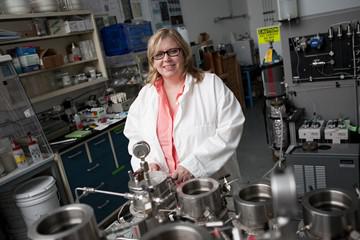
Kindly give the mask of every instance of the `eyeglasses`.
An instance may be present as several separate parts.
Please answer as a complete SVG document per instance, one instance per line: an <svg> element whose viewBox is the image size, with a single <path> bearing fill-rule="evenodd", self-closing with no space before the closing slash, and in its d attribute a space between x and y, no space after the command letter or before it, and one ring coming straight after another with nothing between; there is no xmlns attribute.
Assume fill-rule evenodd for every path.
<svg viewBox="0 0 360 240"><path fill-rule="evenodd" d="M181 50L181 48L172 48L165 51L161 51L154 55L153 58L155 60L160 60L164 58L164 57L166 53L169 57L173 57L178 56Z"/></svg>

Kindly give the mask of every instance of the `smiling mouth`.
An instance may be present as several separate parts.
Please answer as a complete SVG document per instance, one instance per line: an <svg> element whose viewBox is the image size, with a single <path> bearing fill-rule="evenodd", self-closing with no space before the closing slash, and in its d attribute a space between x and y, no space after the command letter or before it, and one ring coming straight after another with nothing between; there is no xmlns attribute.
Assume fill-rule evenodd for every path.
<svg viewBox="0 0 360 240"><path fill-rule="evenodd" d="M175 67L175 65L167 65L162 67L166 69Z"/></svg>

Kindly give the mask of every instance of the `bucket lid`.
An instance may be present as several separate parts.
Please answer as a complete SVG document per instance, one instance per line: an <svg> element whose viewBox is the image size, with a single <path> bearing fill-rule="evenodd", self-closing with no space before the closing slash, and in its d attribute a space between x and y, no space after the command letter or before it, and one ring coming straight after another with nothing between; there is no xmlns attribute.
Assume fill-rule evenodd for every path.
<svg viewBox="0 0 360 240"><path fill-rule="evenodd" d="M43 193L55 185L55 179L51 176L41 176L32 179L22 184L16 188L15 193L15 198L18 199L30 198Z"/></svg>

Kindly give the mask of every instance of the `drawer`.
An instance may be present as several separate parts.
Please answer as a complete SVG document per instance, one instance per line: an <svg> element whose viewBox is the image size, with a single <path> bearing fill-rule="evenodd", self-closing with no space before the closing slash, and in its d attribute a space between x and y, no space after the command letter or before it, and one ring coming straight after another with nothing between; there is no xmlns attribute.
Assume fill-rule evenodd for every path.
<svg viewBox="0 0 360 240"><path fill-rule="evenodd" d="M90 205L94 210L97 221L99 223L112 213L124 203L127 201L125 198L119 196L115 196L99 193L90 193L90 194L80 199L80 202L83 203ZM110 191L114 191L116 190L112 184L108 183L111 181L103 181L95 187L99 190ZM123 192L121 191L116 191L117 192Z"/></svg>
<svg viewBox="0 0 360 240"><path fill-rule="evenodd" d="M126 166L127 170L131 170L131 165L130 163L131 157L128 152L128 146L129 142L128 140L123 133L124 125L125 124L122 124L117 127L111 130L110 133L114 146L115 152L117 159L118 163Z"/></svg>
<svg viewBox="0 0 360 240"><path fill-rule="evenodd" d="M81 145L65 153L60 155L69 184L73 194L76 187L85 186L91 178L89 173L87 170L92 168L94 166L90 162L86 150L85 145Z"/></svg>

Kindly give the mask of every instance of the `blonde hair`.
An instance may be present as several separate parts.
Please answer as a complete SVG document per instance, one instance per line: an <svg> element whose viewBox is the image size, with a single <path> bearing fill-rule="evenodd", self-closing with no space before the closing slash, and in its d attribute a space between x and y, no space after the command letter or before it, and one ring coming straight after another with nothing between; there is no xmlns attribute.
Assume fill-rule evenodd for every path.
<svg viewBox="0 0 360 240"><path fill-rule="evenodd" d="M176 30L172 29L163 28L159 30L149 39L148 44L147 55L149 67L149 71L148 75L147 82L153 84L161 75L159 74L154 66L154 61L153 56L155 55L160 42L164 39L168 37L174 40L179 46L182 52L184 59L184 74L189 73L193 77L194 77L196 82L201 81L204 75L203 71L195 67L193 63L192 53L191 49L189 45Z"/></svg>

